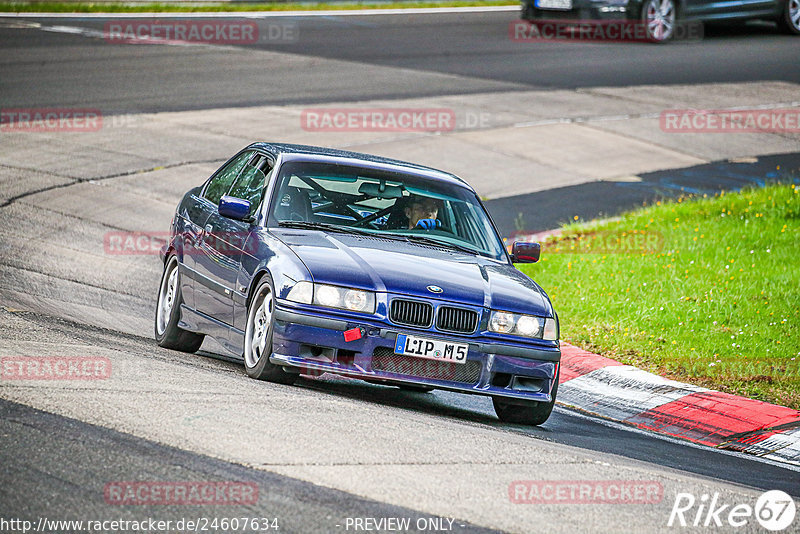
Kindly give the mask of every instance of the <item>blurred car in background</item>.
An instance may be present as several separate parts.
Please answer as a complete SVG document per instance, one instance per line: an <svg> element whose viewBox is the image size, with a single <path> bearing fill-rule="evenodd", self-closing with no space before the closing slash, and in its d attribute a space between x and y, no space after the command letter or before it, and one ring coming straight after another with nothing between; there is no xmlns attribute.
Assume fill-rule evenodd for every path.
<svg viewBox="0 0 800 534"><path fill-rule="evenodd" d="M521 18L530 21L560 21L580 23L589 22L598 24L602 21L628 21L642 24L648 40L656 42L667 42L680 34L681 24L697 24L705 22L739 22L749 20L775 21L784 32L800 36L800 0L727 0L723 1L709 0L523 0Z"/></svg>

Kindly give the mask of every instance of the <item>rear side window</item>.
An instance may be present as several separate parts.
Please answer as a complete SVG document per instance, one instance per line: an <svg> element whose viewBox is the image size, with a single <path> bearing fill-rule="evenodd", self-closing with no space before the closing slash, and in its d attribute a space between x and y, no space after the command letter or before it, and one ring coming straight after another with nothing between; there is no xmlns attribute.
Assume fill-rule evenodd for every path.
<svg viewBox="0 0 800 534"><path fill-rule="evenodd" d="M207 185L203 196L215 205L218 205L220 198L227 193L236 178L251 156L253 152L244 152L224 166L212 179Z"/></svg>
<svg viewBox="0 0 800 534"><path fill-rule="evenodd" d="M267 181L266 177L270 172L272 167L268 159L264 155L256 154L245 167L231 188L228 194L233 197L244 199L250 201L250 215L253 216L256 212L261 202Z"/></svg>

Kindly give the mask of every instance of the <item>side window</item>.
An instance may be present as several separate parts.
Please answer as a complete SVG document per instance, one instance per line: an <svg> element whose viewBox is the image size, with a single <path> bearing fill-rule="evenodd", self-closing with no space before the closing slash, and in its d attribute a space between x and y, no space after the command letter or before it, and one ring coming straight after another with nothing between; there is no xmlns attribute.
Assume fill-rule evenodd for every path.
<svg viewBox="0 0 800 534"><path fill-rule="evenodd" d="M227 193L236 177L252 155L252 152L245 152L227 164L224 168L220 170L208 184L203 196L215 205L219 203L220 198Z"/></svg>
<svg viewBox="0 0 800 534"><path fill-rule="evenodd" d="M271 169L271 165L268 159L262 155L255 155L245 168L231 188L229 195L238 198L250 201L250 216L255 214L261 202L266 184L266 175L270 173Z"/></svg>

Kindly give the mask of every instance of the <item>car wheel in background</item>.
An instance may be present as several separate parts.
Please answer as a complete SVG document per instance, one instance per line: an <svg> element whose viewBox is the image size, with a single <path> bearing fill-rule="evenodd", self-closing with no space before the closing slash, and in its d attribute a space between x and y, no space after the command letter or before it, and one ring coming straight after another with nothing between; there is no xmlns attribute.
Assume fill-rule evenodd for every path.
<svg viewBox="0 0 800 534"><path fill-rule="evenodd" d="M785 8L782 15L778 21L778 24L781 29L786 32L795 35L800 35L800 0L785 0Z"/></svg>
<svg viewBox="0 0 800 534"><path fill-rule="evenodd" d="M251 378L284 384L292 384L299 375L287 372L280 366L270 363L269 359L273 351L273 336L275 304L273 285L269 275L265 275L258 284L248 307L248 311L245 335L244 358L246 372Z"/></svg>
<svg viewBox="0 0 800 534"><path fill-rule="evenodd" d="M180 286L180 278L178 258L173 254L167 258L161 280L157 303L155 322L155 337L158 345L165 348L188 352L196 352L200 347L204 339L204 335L187 331L178 327L178 322L180 318L180 306L183 301Z"/></svg>
<svg viewBox="0 0 800 534"><path fill-rule="evenodd" d="M502 397L494 397L492 398L495 411L498 417L502 422L507 423L531 425L541 425L549 418L555 404L557 394L560 369L555 378L555 384L552 391L552 400L548 403L506 399Z"/></svg>
<svg viewBox="0 0 800 534"><path fill-rule="evenodd" d="M665 43L671 40L675 34L676 24L678 19L677 14L677 6L675 0L645 0L642 7L641 19L645 26L648 40L655 43Z"/></svg>
<svg viewBox="0 0 800 534"><path fill-rule="evenodd" d="M533 2L524 2L522 6L521 13L521 20L531 21L534 19L534 15Z"/></svg>

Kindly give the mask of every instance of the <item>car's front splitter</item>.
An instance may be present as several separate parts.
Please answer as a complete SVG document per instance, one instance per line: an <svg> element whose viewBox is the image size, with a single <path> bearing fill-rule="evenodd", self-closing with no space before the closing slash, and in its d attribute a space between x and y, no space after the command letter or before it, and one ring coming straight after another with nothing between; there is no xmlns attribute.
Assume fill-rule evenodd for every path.
<svg viewBox="0 0 800 534"><path fill-rule="evenodd" d="M560 359L559 349L540 350L536 349L524 350L514 346L436 335L432 337L469 344L466 363L458 363L394 354L395 339L398 333L408 333L424 336L432 336L426 332L400 332L398 328L367 324L363 321L349 321L278 309L273 334L273 352L270 362L306 374L334 373L373 382L404 383L468 393L542 402L549 402ZM342 332L359 328L360 338L346 342Z"/></svg>

